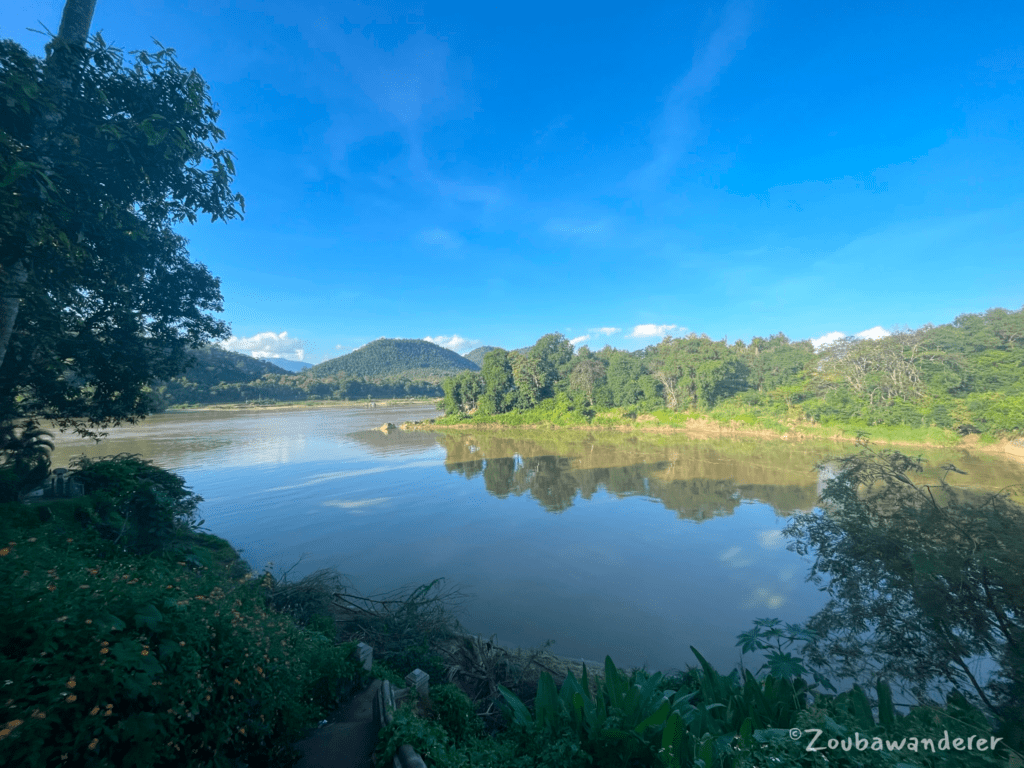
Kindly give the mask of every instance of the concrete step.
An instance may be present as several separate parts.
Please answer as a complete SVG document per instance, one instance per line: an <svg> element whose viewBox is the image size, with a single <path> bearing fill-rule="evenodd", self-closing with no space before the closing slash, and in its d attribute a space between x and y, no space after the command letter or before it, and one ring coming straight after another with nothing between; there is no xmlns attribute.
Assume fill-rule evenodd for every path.
<svg viewBox="0 0 1024 768"><path fill-rule="evenodd" d="M373 720L373 700L381 683L377 679L371 685L344 704L331 718L329 722L311 733L306 739L295 745L303 754L297 768L372 768L372 754L378 732Z"/></svg>

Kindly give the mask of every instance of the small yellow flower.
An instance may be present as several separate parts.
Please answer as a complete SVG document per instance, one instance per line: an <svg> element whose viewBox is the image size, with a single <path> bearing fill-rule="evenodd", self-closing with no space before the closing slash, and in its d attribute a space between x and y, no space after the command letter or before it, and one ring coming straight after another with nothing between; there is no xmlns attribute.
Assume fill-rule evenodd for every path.
<svg viewBox="0 0 1024 768"><path fill-rule="evenodd" d="M5 556L6 556L10 553L10 549L6 547L0 549L0 557Z"/></svg>
<svg viewBox="0 0 1024 768"><path fill-rule="evenodd" d="M93 750L95 749L98 743L98 738L94 738L90 743L88 746L88 749Z"/></svg>
<svg viewBox="0 0 1024 768"><path fill-rule="evenodd" d="M95 716L100 710L98 706L94 706L90 712L89 711L90 716Z"/></svg>
<svg viewBox="0 0 1024 768"><path fill-rule="evenodd" d="M141 653L142 656L146 656L149 655L149 651L147 650L142 650Z"/></svg>
<svg viewBox="0 0 1024 768"><path fill-rule="evenodd" d="M47 590L52 592L56 590L56 585L52 584L48 584L50 585L47 585Z"/></svg>
<svg viewBox="0 0 1024 768"><path fill-rule="evenodd" d="M0 739L2 739L9 735L11 732L11 730L7 728L3 728L5 729L0 729Z"/></svg>
<svg viewBox="0 0 1024 768"><path fill-rule="evenodd" d="M241 685L241 682L238 678L234 679L234 683L237 685Z"/></svg>
<svg viewBox="0 0 1024 768"><path fill-rule="evenodd" d="M66 699L67 702L73 702L77 700L77 696L73 694L70 694Z"/></svg>
<svg viewBox="0 0 1024 768"><path fill-rule="evenodd" d="M31 715L32 718L41 719L46 719L46 713L36 709Z"/></svg>
<svg viewBox="0 0 1024 768"><path fill-rule="evenodd" d="M101 648L100 651L101 654L105 654L109 653L109 648Z"/></svg>
<svg viewBox="0 0 1024 768"><path fill-rule="evenodd" d="M12 730L17 727L24 723L24 721L20 719L14 719L6 723L6 727L12 729Z"/></svg>
<svg viewBox="0 0 1024 768"><path fill-rule="evenodd" d="M102 647L106 647L109 646L109 642L107 641L102 641L101 644Z"/></svg>
<svg viewBox="0 0 1024 768"><path fill-rule="evenodd" d="M68 681L65 686L69 688L74 688L77 684L73 675Z"/></svg>

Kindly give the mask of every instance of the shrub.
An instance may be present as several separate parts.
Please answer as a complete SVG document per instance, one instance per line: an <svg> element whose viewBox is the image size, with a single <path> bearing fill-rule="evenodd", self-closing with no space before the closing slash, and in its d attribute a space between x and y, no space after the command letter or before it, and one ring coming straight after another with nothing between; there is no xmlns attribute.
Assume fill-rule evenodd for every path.
<svg viewBox="0 0 1024 768"><path fill-rule="evenodd" d="M106 561L97 555L102 549L86 535L67 537L54 526L19 532L5 525L0 571L4 621L0 627L0 678L4 679L5 728L0 731L0 764L31 767L86 764L132 766L227 765L236 758L255 766L287 763L294 754L292 745L347 692L363 683L362 672L350 646L335 646L322 634L300 629L290 618L267 610L261 580L229 580L227 567L188 569L184 563L124 555Z"/></svg>
<svg viewBox="0 0 1024 768"><path fill-rule="evenodd" d="M443 684L430 687L430 698L435 717L442 726L454 739L456 743L460 743L472 736L479 736L482 731L481 723L477 717L472 703L468 697L453 684Z"/></svg>
<svg viewBox="0 0 1024 768"><path fill-rule="evenodd" d="M123 533L117 536L131 552L145 554L181 548L181 534L195 530L204 522L196 519L197 508L202 498L188 489L182 478L132 454L121 454L97 459L79 457L73 463L77 480L83 484L87 493L95 496L102 523L113 511L125 521Z"/></svg>

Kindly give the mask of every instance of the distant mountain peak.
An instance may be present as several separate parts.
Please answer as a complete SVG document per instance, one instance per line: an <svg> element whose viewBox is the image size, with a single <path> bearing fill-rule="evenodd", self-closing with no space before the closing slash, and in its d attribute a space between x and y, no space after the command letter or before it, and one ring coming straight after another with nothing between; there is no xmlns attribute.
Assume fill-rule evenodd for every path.
<svg viewBox="0 0 1024 768"><path fill-rule="evenodd" d="M314 377L335 375L342 372L351 376L362 376L375 379L401 377L413 380L439 380L466 370L480 370L478 365L453 351L427 341L418 339L385 339L373 341L348 354L329 360L307 369L306 374Z"/></svg>

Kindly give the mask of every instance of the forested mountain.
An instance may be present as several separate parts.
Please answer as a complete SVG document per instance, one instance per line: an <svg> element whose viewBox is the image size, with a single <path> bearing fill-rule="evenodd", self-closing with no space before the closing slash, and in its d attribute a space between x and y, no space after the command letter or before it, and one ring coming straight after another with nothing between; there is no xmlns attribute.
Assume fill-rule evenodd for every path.
<svg viewBox="0 0 1024 768"><path fill-rule="evenodd" d="M584 347L576 352L562 334L545 335L532 348L509 353L498 349L485 355L480 372L464 372L446 381L444 407L447 415L497 415L545 406L562 415L575 411L585 420L600 410L619 408L634 414L659 410L702 412L737 418L764 416L792 423L805 422L816 424L934 426L961 432L1009 436L1024 435L1024 310L992 309L983 314L963 314L950 324L897 331L882 339L845 338L816 351L809 341L792 341L782 334L731 344L692 334L684 338L670 338L633 353L607 347L595 353Z"/></svg>
<svg viewBox="0 0 1024 768"><path fill-rule="evenodd" d="M308 369L304 375L316 378L341 374L379 379L396 377L439 382L452 375L465 371L479 371L478 365L450 350L423 340L399 339L378 339L351 353L325 362Z"/></svg>
<svg viewBox="0 0 1024 768"><path fill-rule="evenodd" d="M357 400L370 398L379 399L414 397L437 397L443 393L439 384L428 381L398 377L375 379L337 374L312 377L303 373L291 373L268 362L212 346L193 351L196 362L183 376L151 385L150 392L157 409L186 404L244 403L254 401Z"/></svg>
<svg viewBox="0 0 1024 768"><path fill-rule="evenodd" d="M489 352L500 348L492 346L481 346L464 355L465 358L473 363L478 367L482 366L484 356Z"/></svg>
<svg viewBox="0 0 1024 768"><path fill-rule="evenodd" d="M297 373L309 369L313 364L302 361L295 361L284 358L274 357L262 358L288 372Z"/></svg>
<svg viewBox="0 0 1024 768"><path fill-rule="evenodd" d="M202 386L211 386L224 383L237 383L248 382L267 374L286 374L285 370L270 362L242 354L226 350L218 346L207 346L190 352L196 361L181 377Z"/></svg>

